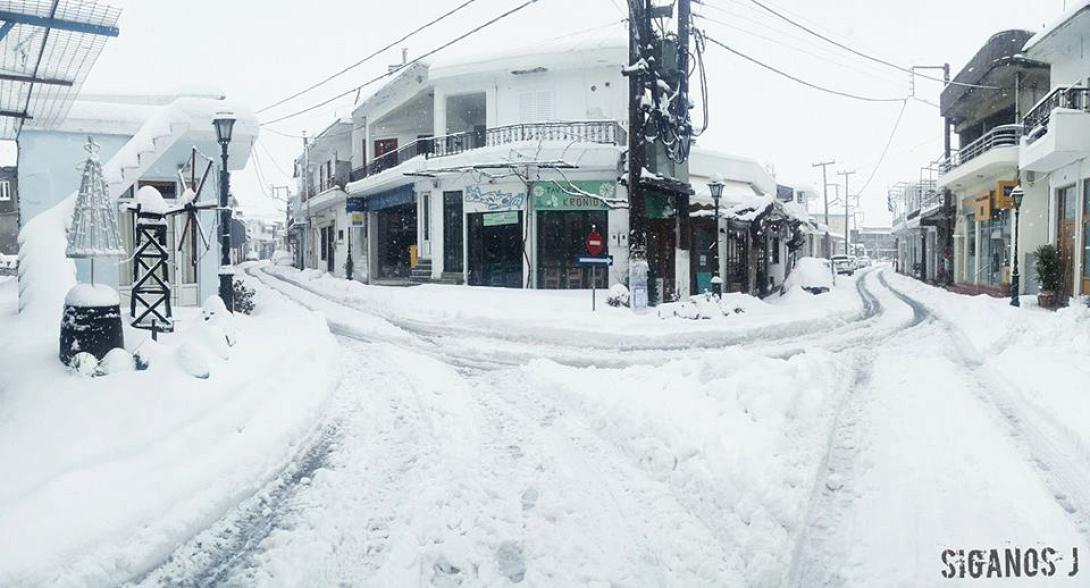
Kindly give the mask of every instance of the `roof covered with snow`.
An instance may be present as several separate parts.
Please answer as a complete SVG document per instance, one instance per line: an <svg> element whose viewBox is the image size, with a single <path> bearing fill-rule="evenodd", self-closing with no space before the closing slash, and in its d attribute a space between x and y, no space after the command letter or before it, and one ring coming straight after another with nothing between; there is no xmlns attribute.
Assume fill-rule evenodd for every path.
<svg viewBox="0 0 1090 588"><path fill-rule="evenodd" d="M1086 17L1090 9L1090 0L1079 0L1071 5L1061 16L1032 37L1024 45L1022 51L1029 57L1040 60L1048 51L1048 46L1053 39L1061 35L1064 30L1068 29L1078 21Z"/></svg>

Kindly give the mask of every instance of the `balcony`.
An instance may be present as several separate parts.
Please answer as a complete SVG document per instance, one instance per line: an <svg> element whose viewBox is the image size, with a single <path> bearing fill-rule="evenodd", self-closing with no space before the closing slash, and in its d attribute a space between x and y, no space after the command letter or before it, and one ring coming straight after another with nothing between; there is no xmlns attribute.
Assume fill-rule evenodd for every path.
<svg viewBox="0 0 1090 588"><path fill-rule="evenodd" d="M1050 172L1084 157L1090 150L1090 87L1058 87L1036 104L1024 118L1024 134L1019 162L1021 169L1039 172Z"/></svg>
<svg viewBox="0 0 1090 588"><path fill-rule="evenodd" d="M364 166L351 171L350 181L356 181L379 173L419 156L423 156L429 159L453 155L476 149L525 141L566 141L576 143L591 143L623 145L627 142L626 131L615 121L581 121L569 122L531 123L498 127L481 131L472 131L437 137L422 138L398 149L375 158Z"/></svg>
<svg viewBox="0 0 1090 588"><path fill-rule="evenodd" d="M1009 124L995 127L976 140L964 146L948 158L939 162L940 176L938 180L938 188L969 189L977 183L993 183L996 179L1012 177L1018 164L1019 145L1023 132L1023 124Z"/></svg>

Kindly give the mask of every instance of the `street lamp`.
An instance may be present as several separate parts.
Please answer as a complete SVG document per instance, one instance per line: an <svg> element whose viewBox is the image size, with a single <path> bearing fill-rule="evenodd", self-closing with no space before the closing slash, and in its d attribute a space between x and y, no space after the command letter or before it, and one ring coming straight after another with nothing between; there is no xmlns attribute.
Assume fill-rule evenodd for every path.
<svg viewBox="0 0 1090 588"><path fill-rule="evenodd" d="M1012 239L1013 243L1013 268L1010 288L1011 300L1010 304L1016 307L1020 307L1019 293L1020 295L1020 278L1018 266L1019 225L1019 214L1020 208L1024 195L1024 191L1019 184L1012 189L1011 196L1014 207L1015 219L1014 234Z"/></svg>
<svg viewBox="0 0 1090 588"><path fill-rule="evenodd" d="M232 139L233 129L236 119L231 113L219 112L212 121L216 132L217 140L221 148L220 193L220 217L219 228L221 248L221 257L219 294L229 312L234 312L233 281L234 272L230 258L230 227L232 218L229 197L228 147Z"/></svg>
<svg viewBox="0 0 1090 588"><path fill-rule="evenodd" d="M722 297L722 279L720 275L719 236L720 232L720 201L724 185L718 178L714 178L708 185L713 200L714 206L715 232L714 249L715 269L712 280L713 288L718 296Z"/></svg>

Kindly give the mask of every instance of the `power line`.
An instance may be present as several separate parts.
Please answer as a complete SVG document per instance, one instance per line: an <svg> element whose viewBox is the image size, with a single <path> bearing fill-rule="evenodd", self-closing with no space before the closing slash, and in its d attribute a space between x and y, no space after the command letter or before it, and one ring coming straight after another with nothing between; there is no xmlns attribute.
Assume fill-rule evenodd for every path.
<svg viewBox="0 0 1090 588"><path fill-rule="evenodd" d="M370 60L400 43L460 11L477 0L465 0L463 3L443 14L413 30L394 41L373 52L362 59L287 97L258 110L259 114L285 103L325 84Z"/></svg>
<svg viewBox="0 0 1090 588"><path fill-rule="evenodd" d="M694 13L694 16L706 21L726 27L743 34L758 38L785 48L790 49L853 71L887 82L892 82L891 77L840 60L824 52L815 52L803 47L793 45L782 40L739 26L711 17L701 14ZM771 31L780 33L771 27L764 27ZM749 21L761 26L765 26L755 21ZM890 75L897 75L884 69Z"/></svg>
<svg viewBox="0 0 1090 588"><path fill-rule="evenodd" d="M713 38L705 36L707 40L742 58L763 68L767 69L791 80L817 90L836 95L862 101L873 102L904 102L907 98L881 98L858 95L828 88L802 79L792 75L770 65L764 63L725 44Z"/></svg>
<svg viewBox="0 0 1090 588"><path fill-rule="evenodd" d="M319 103L292 113L259 124L265 126L293 118L300 115L314 110L356 92L370 85L401 71L438 52L531 5L539 0L527 0L521 4L489 20L484 23L398 67L369 80L354 88L336 95Z"/></svg>
<svg viewBox="0 0 1090 588"><path fill-rule="evenodd" d="M908 103L908 99L905 99L898 114L886 144L879 159L867 180L857 194L862 194L869 186L876 175L878 170L881 166L889 150L899 126Z"/></svg>
<svg viewBox="0 0 1090 588"><path fill-rule="evenodd" d="M946 80L927 75L874 56L864 53L837 41L775 10L759 0L749 0L754 4L786 22L803 30L810 34L831 44L863 58L888 66L913 75L917 75L926 79L964 87L997 90L1001 88L993 86L970 84Z"/></svg>

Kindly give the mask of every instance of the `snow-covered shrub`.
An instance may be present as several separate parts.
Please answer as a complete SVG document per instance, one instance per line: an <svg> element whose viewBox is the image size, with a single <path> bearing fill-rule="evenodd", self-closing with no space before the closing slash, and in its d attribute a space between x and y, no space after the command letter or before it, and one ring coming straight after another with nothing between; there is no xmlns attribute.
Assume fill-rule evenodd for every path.
<svg viewBox="0 0 1090 588"><path fill-rule="evenodd" d="M609 291L606 300L607 304L614 307L629 306L630 296L629 289L624 285L619 283L613 285Z"/></svg>
<svg viewBox="0 0 1090 588"><path fill-rule="evenodd" d="M109 375L131 371L134 369L134 357L123 348L114 348L109 351L98 365L96 375L100 376L105 375Z"/></svg>
<svg viewBox="0 0 1090 588"><path fill-rule="evenodd" d="M93 376L98 368L99 362L95 356L90 353L84 352L79 352L73 357L69 363L69 368L76 374L84 376Z"/></svg>
<svg viewBox="0 0 1090 588"><path fill-rule="evenodd" d="M255 306L253 299L255 290L246 286L241 280L235 280L233 285L234 289L234 311L249 315L253 313Z"/></svg>

